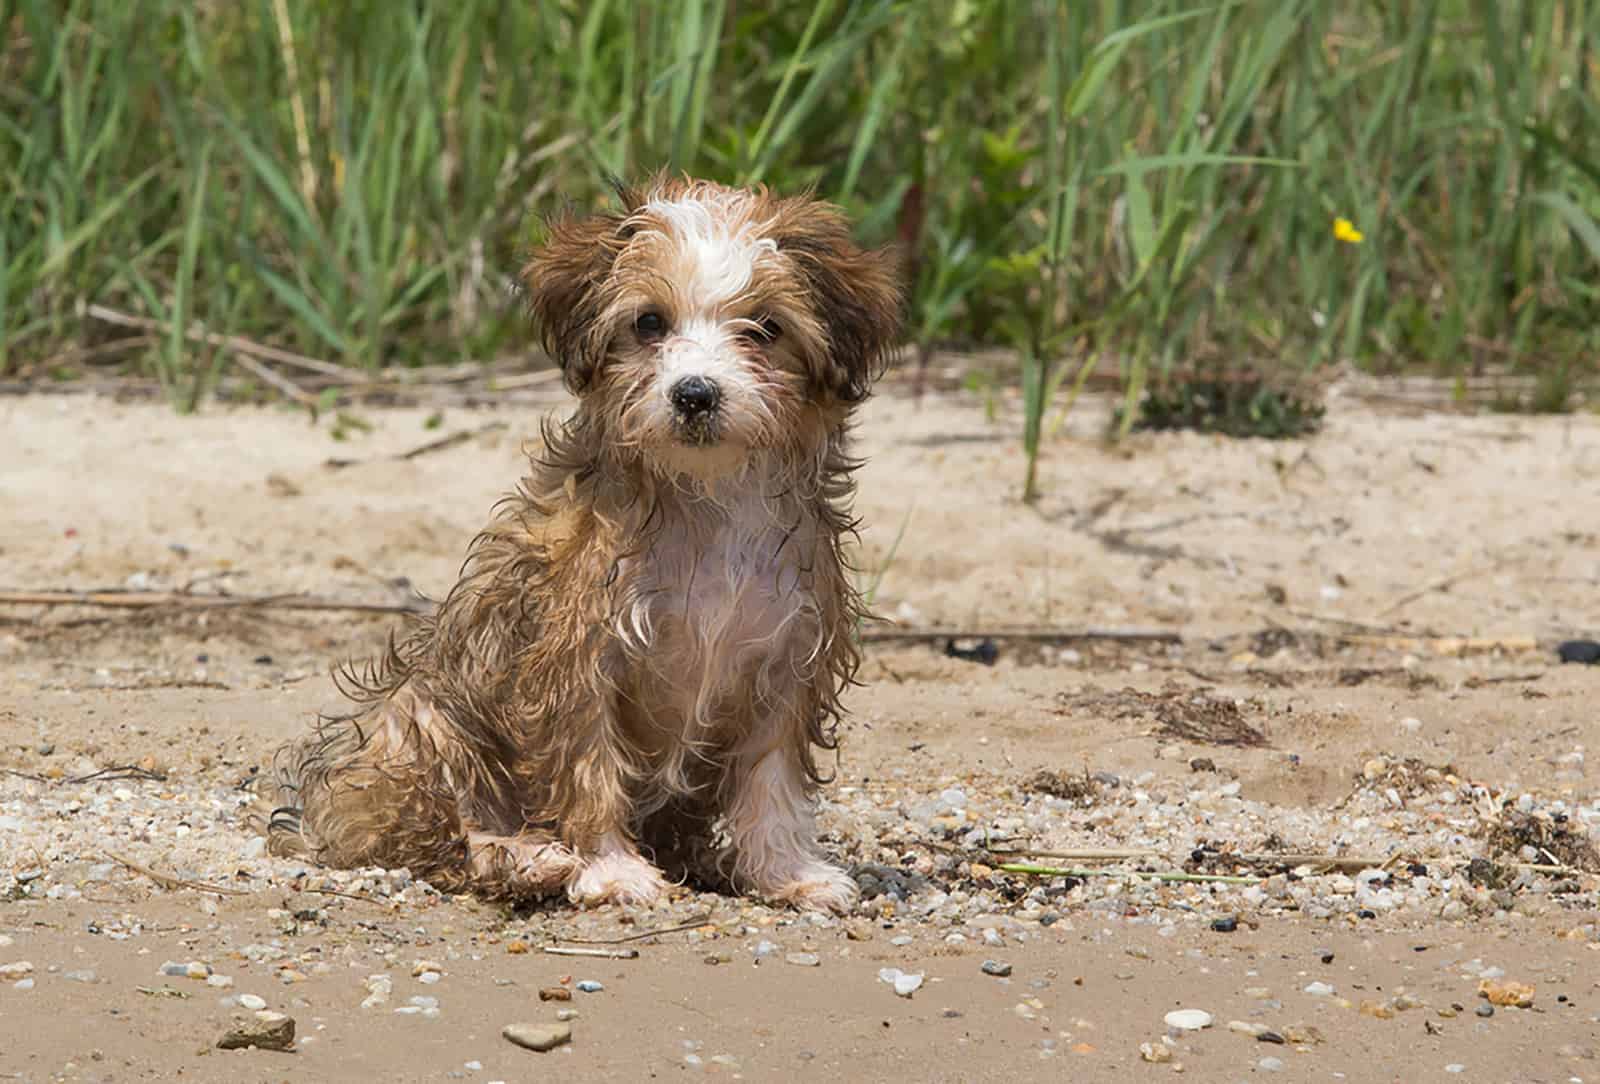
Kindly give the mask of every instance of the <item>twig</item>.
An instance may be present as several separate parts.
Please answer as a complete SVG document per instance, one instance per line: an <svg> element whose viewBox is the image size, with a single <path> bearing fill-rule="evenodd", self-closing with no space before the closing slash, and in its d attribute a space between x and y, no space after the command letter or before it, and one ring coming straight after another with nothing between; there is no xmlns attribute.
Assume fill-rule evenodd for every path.
<svg viewBox="0 0 1600 1084"><path fill-rule="evenodd" d="M1436 580L1399 597L1381 610L1377 612L1376 617L1382 618L1433 592L1450 588L1462 580L1493 571L1505 563L1502 558Z"/></svg>
<svg viewBox="0 0 1600 1084"><path fill-rule="evenodd" d="M463 430L413 448L394 457L399 460L411 460L433 452L451 447L487 433L505 429L508 425L502 421L495 421L471 430Z"/></svg>
<svg viewBox="0 0 1600 1084"><path fill-rule="evenodd" d="M170 876L147 868L109 851L101 851L102 854L132 871L150 879L159 886L168 890L189 889L223 895L242 896L251 894L243 890Z"/></svg>
<svg viewBox="0 0 1600 1084"><path fill-rule="evenodd" d="M561 370L552 368L501 377L491 377L489 381L490 390L497 391L514 390L527 387L538 386L557 381L564 375Z"/></svg>
<svg viewBox="0 0 1600 1084"><path fill-rule="evenodd" d="M996 867L1001 871L1021 874L1083 878L1094 877L1126 877L1171 882L1219 883L1238 884L1258 884L1266 879L1261 877L1208 874L1196 874L1181 872L1154 872L1080 868L1062 868L1021 863L1008 863Z"/></svg>
<svg viewBox="0 0 1600 1084"><path fill-rule="evenodd" d="M229 349L265 361L271 361L332 377L346 383L359 384L372 383L372 378L364 372L253 341L240 336L211 333L198 325L184 332L187 339ZM88 304L83 311L88 317L105 323L163 333L169 329L162 322L129 314L97 304Z"/></svg>
<svg viewBox="0 0 1600 1084"><path fill-rule="evenodd" d="M286 397L314 411L317 406L317 398L298 386L287 378L269 368L242 351L235 351L232 356L236 364L280 392Z"/></svg>
<svg viewBox="0 0 1600 1084"><path fill-rule="evenodd" d="M91 591L48 590L40 591L0 590L0 605L80 606L123 609L142 609L160 607L175 607L181 609L263 608L293 610L339 612L404 613L428 612L432 607L421 600L403 603L388 603L342 600L306 595L237 596L231 595L195 595L176 592L101 590Z"/></svg>
<svg viewBox="0 0 1600 1084"><path fill-rule="evenodd" d="M80 784L92 781L114 781L132 779L139 779L151 781L166 781L167 775L134 765L121 765L119 766L109 766L81 776L74 777L63 780L68 784Z"/></svg>
<svg viewBox="0 0 1600 1084"><path fill-rule="evenodd" d="M650 930L615 938L589 939L584 938L558 937L554 939L576 945L618 945L651 937L697 929L712 924L712 916L709 911L689 920L682 924L670 927Z"/></svg>
<svg viewBox="0 0 1600 1084"><path fill-rule="evenodd" d="M394 902L366 894L350 893L337 890L321 888L307 888L300 891L377 904L383 906L394 906Z"/></svg>
<svg viewBox="0 0 1600 1084"><path fill-rule="evenodd" d="M1383 867L1393 860L1370 857L1297 853L1245 853L1215 852L1211 857L1224 861L1232 861L1250 865L1283 866L1293 867L1307 865L1331 869L1358 870ZM1126 849L1079 849L1060 851L1039 851L1028 849L990 852L996 854L1022 854L1030 857L1082 861L1116 861L1149 857L1167 857L1157 850L1130 848Z"/></svg>
<svg viewBox="0 0 1600 1084"><path fill-rule="evenodd" d="M613 948L578 946L563 946L547 945L542 947L542 952L553 955L591 957L613 959L633 959L639 956L638 950L630 948Z"/></svg>
<svg viewBox="0 0 1600 1084"><path fill-rule="evenodd" d="M49 783L52 781L44 776L13 769L5 768L0 768L0 774L9 775L40 783Z"/></svg>
<svg viewBox="0 0 1600 1084"><path fill-rule="evenodd" d="M862 642L935 642L951 639L984 639L1050 643L1080 641L1140 642L1182 644L1181 634L1163 630L1084 627L1052 629L1043 628L941 629L864 629L861 633Z"/></svg>

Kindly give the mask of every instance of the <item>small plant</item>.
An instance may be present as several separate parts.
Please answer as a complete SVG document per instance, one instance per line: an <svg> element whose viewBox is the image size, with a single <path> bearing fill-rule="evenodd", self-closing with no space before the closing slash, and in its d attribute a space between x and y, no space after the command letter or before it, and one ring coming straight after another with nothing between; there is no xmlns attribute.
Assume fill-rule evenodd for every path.
<svg viewBox="0 0 1600 1084"><path fill-rule="evenodd" d="M1244 438L1289 439L1310 435L1319 429L1326 409L1320 404L1275 387L1254 373L1238 377L1214 376L1189 378L1147 391L1140 405L1138 417L1132 424L1132 429L1152 431L1187 430ZM1120 429L1126 426L1120 409L1112 423Z"/></svg>

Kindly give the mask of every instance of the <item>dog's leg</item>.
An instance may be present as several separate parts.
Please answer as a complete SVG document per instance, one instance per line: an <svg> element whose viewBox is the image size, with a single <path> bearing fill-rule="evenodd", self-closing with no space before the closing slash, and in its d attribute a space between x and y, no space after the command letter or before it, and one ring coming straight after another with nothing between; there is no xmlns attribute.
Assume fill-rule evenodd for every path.
<svg viewBox="0 0 1600 1084"><path fill-rule="evenodd" d="M847 912L859 893L857 887L844 871L824 861L816 839L814 804L807 790L802 764L790 746L784 745L742 760L726 822L732 838L735 876L763 896L807 909Z"/></svg>

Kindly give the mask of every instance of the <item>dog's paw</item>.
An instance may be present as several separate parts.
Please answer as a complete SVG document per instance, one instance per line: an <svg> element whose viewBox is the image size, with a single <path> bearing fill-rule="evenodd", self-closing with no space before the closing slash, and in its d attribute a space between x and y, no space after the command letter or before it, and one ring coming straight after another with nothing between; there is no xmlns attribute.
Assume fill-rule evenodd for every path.
<svg viewBox="0 0 1600 1084"><path fill-rule="evenodd" d="M573 902L586 906L596 906L606 903L633 905L647 905L653 903L667 891L667 882L657 868L640 856L626 853L610 853L589 860L568 887L568 893Z"/></svg>
<svg viewBox="0 0 1600 1084"><path fill-rule="evenodd" d="M822 862L813 862L800 869L792 879L763 893L773 901L787 903L801 910L824 911L840 914L847 914L859 897L859 887L842 869Z"/></svg>
<svg viewBox="0 0 1600 1084"><path fill-rule="evenodd" d="M557 843L537 842L517 838L478 836L470 837L471 875L478 884L494 887L513 897L535 898L559 891L579 871L579 858L569 849Z"/></svg>

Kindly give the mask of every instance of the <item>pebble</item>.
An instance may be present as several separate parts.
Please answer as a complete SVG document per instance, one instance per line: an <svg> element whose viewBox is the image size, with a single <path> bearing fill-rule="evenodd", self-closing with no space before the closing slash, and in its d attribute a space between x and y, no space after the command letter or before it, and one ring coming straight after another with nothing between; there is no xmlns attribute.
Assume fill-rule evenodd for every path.
<svg viewBox="0 0 1600 1084"><path fill-rule="evenodd" d="M1493 1016L1495 1011L1493 1005L1486 1002L1476 1006L1475 1012L1477 1016L1487 1018Z"/></svg>
<svg viewBox="0 0 1600 1084"><path fill-rule="evenodd" d="M515 1023L505 1026L502 1031L503 1038L520 1047L537 1052L546 1052L571 1041L571 1025L562 1021L554 1024Z"/></svg>
<svg viewBox="0 0 1600 1084"><path fill-rule="evenodd" d="M569 1021L575 1019L579 1016L579 1011L571 1008L563 1008L557 1010L556 1017L558 1021Z"/></svg>
<svg viewBox="0 0 1600 1084"><path fill-rule="evenodd" d="M215 1045L220 1049L228 1050L252 1047L261 1049L287 1051L293 1047L295 1035L295 1022L293 1018L281 1013L262 1011L252 1019L236 1018L228 1030L224 1032Z"/></svg>
<svg viewBox="0 0 1600 1084"><path fill-rule="evenodd" d="M755 945L753 952L756 959L761 959L770 957L776 955L780 950L780 946L769 940L762 940Z"/></svg>
<svg viewBox="0 0 1600 1084"><path fill-rule="evenodd" d="M1451 1074L1460 1074L1465 1072L1466 1066L1460 1063L1451 1063L1444 1066L1444 1071Z"/></svg>
<svg viewBox="0 0 1600 1084"><path fill-rule="evenodd" d="M32 990L35 985L35 981L31 976L20 980L13 983L13 988L20 991L25 991Z"/></svg>
<svg viewBox="0 0 1600 1084"><path fill-rule="evenodd" d="M1227 933L1236 932L1238 923L1235 916L1230 915L1217 918L1211 922L1211 929L1216 932Z"/></svg>
<svg viewBox="0 0 1600 1084"><path fill-rule="evenodd" d="M896 995L909 999L923 983L925 976L921 973L906 973L896 968L883 968L877 973L880 980L891 985Z"/></svg>
<svg viewBox="0 0 1600 1084"><path fill-rule="evenodd" d="M267 1003L264 999L257 995L249 994L240 994L237 999L239 1005L244 1008L251 1010L261 1010L266 1008Z"/></svg>
<svg viewBox="0 0 1600 1084"><path fill-rule="evenodd" d="M1139 1047L1141 1059L1146 1062L1160 1064L1170 1062L1172 1058L1172 1049L1162 1042L1143 1042Z"/></svg>
<svg viewBox="0 0 1600 1084"><path fill-rule="evenodd" d="M1279 1072L1284 1068L1284 1064L1282 1060L1276 1057L1263 1057L1257 1064L1264 1072Z"/></svg>
<svg viewBox="0 0 1600 1084"><path fill-rule="evenodd" d="M231 988L234 984L234 979L230 976L218 974L212 974L205 980L207 985L214 988L223 989Z"/></svg>
<svg viewBox="0 0 1600 1084"><path fill-rule="evenodd" d="M818 967L821 963L820 955L814 953L800 952L796 953L790 953L786 956L786 960L789 964L806 967Z"/></svg>
<svg viewBox="0 0 1600 1084"><path fill-rule="evenodd" d="M435 971L426 971L416 977L420 983L430 985L435 984L441 980L442 976L441 972Z"/></svg>
<svg viewBox="0 0 1600 1084"><path fill-rule="evenodd" d="M95 971L90 969L65 972L62 977L66 980L83 983L93 983L97 981L97 975Z"/></svg>
<svg viewBox="0 0 1600 1084"><path fill-rule="evenodd" d="M1011 963L992 960L985 960L981 965L981 969L984 974L996 977L1009 977L1013 971L1013 967Z"/></svg>
<svg viewBox="0 0 1600 1084"><path fill-rule="evenodd" d="M1181 1030L1200 1030L1211 1026L1213 1018L1210 1014L1202 1010L1194 1009L1181 1009L1168 1012L1164 1018L1165 1024L1170 1028Z"/></svg>
<svg viewBox="0 0 1600 1084"><path fill-rule="evenodd" d="M1331 996L1334 992L1334 988L1325 982L1315 981L1304 987L1304 992L1313 996Z"/></svg>
<svg viewBox="0 0 1600 1084"><path fill-rule="evenodd" d="M588 993L596 993L601 992L604 988L603 984L594 980L581 980L576 985L576 989L581 992Z"/></svg>
<svg viewBox="0 0 1600 1084"><path fill-rule="evenodd" d="M17 981L31 974L35 966L27 960L0 965L0 981Z"/></svg>
<svg viewBox="0 0 1600 1084"><path fill-rule="evenodd" d="M560 986L542 987L538 991L538 997L540 1001L557 1001L566 1002L572 1000L572 992L568 988Z"/></svg>
<svg viewBox="0 0 1600 1084"><path fill-rule="evenodd" d="M1227 1030L1259 1039L1266 1032L1265 1025L1237 1020L1231 1020L1227 1025Z"/></svg>
<svg viewBox="0 0 1600 1084"><path fill-rule="evenodd" d="M1534 1004L1535 988L1527 984L1515 982L1498 982L1485 978L1478 986L1478 995L1488 1001L1491 1005L1527 1008Z"/></svg>

